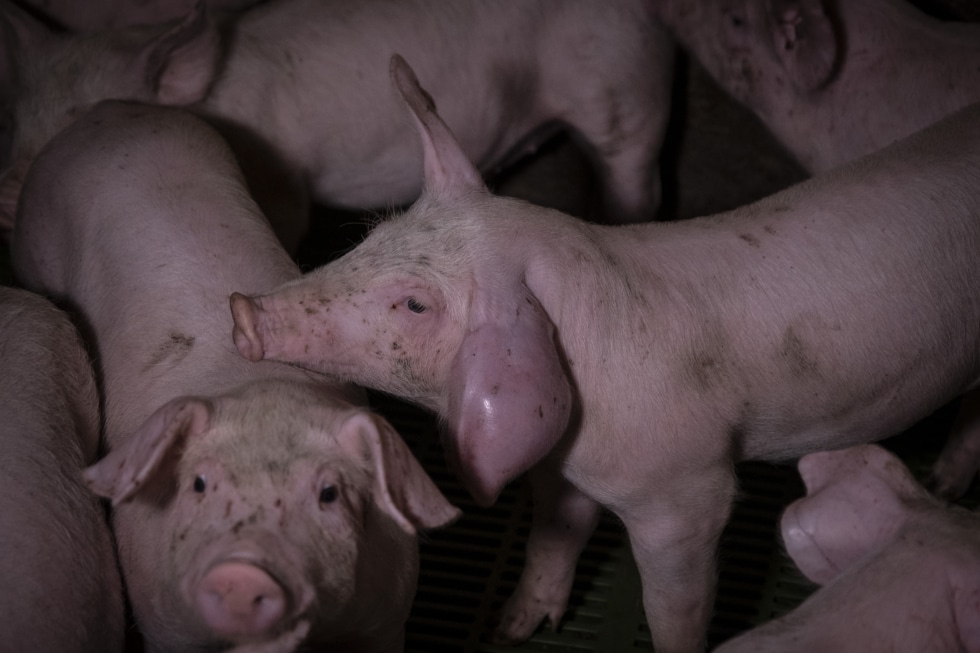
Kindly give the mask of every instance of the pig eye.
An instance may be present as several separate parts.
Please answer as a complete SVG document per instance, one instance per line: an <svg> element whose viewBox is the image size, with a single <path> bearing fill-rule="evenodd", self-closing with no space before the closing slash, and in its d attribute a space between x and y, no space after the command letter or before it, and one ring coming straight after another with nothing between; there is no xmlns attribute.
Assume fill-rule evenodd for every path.
<svg viewBox="0 0 980 653"><path fill-rule="evenodd" d="M326 485L320 490L319 499L320 504L326 504L334 502L338 497L338 491L335 485Z"/></svg>
<svg viewBox="0 0 980 653"><path fill-rule="evenodd" d="M406 305L411 312L418 314L424 313L426 310L426 306L414 298L411 297L406 300Z"/></svg>
<svg viewBox="0 0 980 653"><path fill-rule="evenodd" d="M203 493L206 488L206 479L204 475L198 475L194 480L193 484L193 488L194 492L199 493Z"/></svg>

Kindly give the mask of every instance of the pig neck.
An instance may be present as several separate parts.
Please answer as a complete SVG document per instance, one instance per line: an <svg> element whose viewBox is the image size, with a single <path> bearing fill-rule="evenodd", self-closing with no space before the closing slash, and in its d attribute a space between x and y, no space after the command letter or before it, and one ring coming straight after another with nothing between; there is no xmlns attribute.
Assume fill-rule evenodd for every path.
<svg viewBox="0 0 980 653"><path fill-rule="evenodd" d="M945 22L927 16L902 0L838 1L843 36L839 70L825 87L803 96L789 82L755 97L755 110L776 135L811 173L818 173L871 152L927 126L980 97L977 88L980 78L980 25Z"/></svg>

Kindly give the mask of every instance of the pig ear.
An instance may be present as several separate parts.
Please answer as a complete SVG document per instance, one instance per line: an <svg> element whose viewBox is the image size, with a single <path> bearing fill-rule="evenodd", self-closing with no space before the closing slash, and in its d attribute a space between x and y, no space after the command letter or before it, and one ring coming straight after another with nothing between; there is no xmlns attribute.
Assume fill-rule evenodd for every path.
<svg viewBox="0 0 980 653"><path fill-rule="evenodd" d="M420 529L436 528L447 525L460 515L460 511L449 503L423 469L397 432L382 417L366 412L359 412L345 420L337 437L344 448L361 455L367 454L372 463L375 479L374 497L377 504L396 521L406 533L413 535Z"/></svg>
<svg viewBox="0 0 980 653"><path fill-rule="evenodd" d="M221 55L221 41L218 29L208 17L203 0L198 0L191 12L180 22L147 45L140 56L147 83L154 93L158 102L167 105L186 105L200 101L205 97L216 75Z"/></svg>
<svg viewBox="0 0 980 653"><path fill-rule="evenodd" d="M153 413L136 433L130 439L84 471L83 475L91 490L97 495L111 499L114 506L122 503L132 497L161 466L167 458L186 437L200 434L208 429L212 410L210 403L204 400L184 397L172 400Z"/></svg>
<svg viewBox="0 0 980 653"><path fill-rule="evenodd" d="M769 17L773 40L773 47L796 88L803 92L812 92L828 82L834 71L838 50L838 44L831 21L825 13L820 0L769 0Z"/></svg>
<svg viewBox="0 0 980 653"><path fill-rule="evenodd" d="M400 55L396 54L391 57L390 72L392 82L409 108L422 141L424 165L425 187L436 192L486 189L481 176L465 154L452 132L437 113L432 98L421 86L413 70Z"/></svg>
<svg viewBox="0 0 980 653"><path fill-rule="evenodd" d="M800 473L807 487L807 496L794 502L785 511L781 521L782 536L788 553L800 569L810 580L822 584L828 582L868 553L881 547L891 540L911 513L926 503L934 501L914 479L898 458L880 447L872 444L836 451L820 452L804 456L799 463Z"/></svg>
<svg viewBox="0 0 980 653"><path fill-rule="evenodd" d="M571 416L572 388L555 342L553 325L542 307L523 281L505 305L476 307L479 312L488 317L470 326L470 332L465 336L450 375L451 392L448 409L450 436L447 444L455 466L469 492L480 505L492 505L505 484L531 468L550 452L566 431Z"/></svg>

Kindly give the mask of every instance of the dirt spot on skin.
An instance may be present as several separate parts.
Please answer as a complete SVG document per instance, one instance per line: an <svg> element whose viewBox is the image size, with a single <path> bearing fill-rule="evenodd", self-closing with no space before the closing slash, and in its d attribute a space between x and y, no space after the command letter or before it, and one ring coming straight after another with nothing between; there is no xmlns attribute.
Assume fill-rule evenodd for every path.
<svg viewBox="0 0 980 653"><path fill-rule="evenodd" d="M760 247L760 240L751 234L744 233L743 234L739 234L739 238L747 243L751 246L756 248Z"/></svg>
<svg viewBox="0 0 980 653"><path fill-rule="evenodd" d="M142 372L146 372L169 359L171 365L176 365L184 359L194 346L195 338L175 331L171 331L168 336L154 351L150 359L144 367Z"/></svg>
<svg viewBox="0 0 980 653"><path fill-rule="evenodd" d="M800 379L818 377L819 371L817 361L811 355L805 342L791 325L785 331L780 346L779 355L787 364L793 376Z"/></svg>

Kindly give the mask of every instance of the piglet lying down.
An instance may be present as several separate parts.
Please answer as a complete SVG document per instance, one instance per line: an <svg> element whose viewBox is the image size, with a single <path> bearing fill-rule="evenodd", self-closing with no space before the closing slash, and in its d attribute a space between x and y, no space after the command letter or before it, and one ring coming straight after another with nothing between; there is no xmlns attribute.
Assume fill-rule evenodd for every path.
<svg viewBox="0 0 980 653"><path fill-rule="evenodd" d="M976 260L980 236L980 107L974 107L885 151L730 213L675 223L615 227L590 225L566 215L488 193L404 61L395 56L391 75L414 117L423 143L426 191L408 212L378 225L352 253L262 296L231 296L237 347L245 358L288 361L397 394L438 413L448 423L448 452L464 482L480 503L491 504L506 483L528 470L536 502L525 570L495 636L502 641L526 638L545 617L556 623L565 609L577 559L604 505L623 519L642 578L645 609L657 653L701 650L713 599L716 546L735 497L734 461L779 460L874 440L900 431L980 381L980 306Z"/></svg>
<svg viewBox="0 0 980 653"><path fill-rule="evenodd" d="M782 519L783 538L789 553L806 576L824 586L792 613L738 637L717 649L719 653L764 652L841 652L892 651L896 653L932 653L980 651L980 516L961 508L947 506L928 494L894 455L875 445L863 445L844 450L809 454L798 463L809 495L788 507Z"/></svg>

